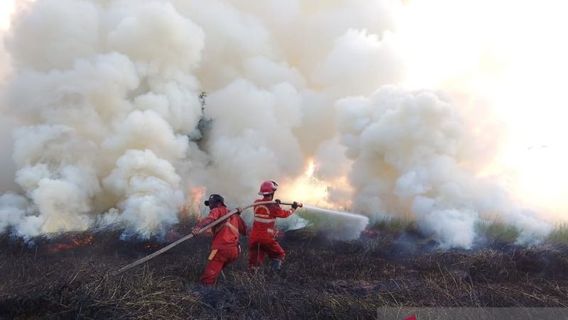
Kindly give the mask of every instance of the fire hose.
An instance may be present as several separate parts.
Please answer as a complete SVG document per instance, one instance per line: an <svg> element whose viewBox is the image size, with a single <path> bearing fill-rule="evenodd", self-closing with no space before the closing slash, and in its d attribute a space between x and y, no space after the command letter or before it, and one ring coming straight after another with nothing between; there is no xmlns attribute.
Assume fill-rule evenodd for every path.
<svg viewBox="0 0 568 320"><path fill-rule="evenodd" d="M199 230L195 234L191 233L185 236L161 249L132 263L127 265L110 274L113 276L119 275L120 274L145 262L146 262L162 254L183 242L192 238L208 230L226 220L231 216L239 212L239 209L229 212L216 220L205 226ZM292 203L288 203L272 201L264 201L262 202L258 202L247 206L240 209L242 211L257 205L272 204L278 203L282 205L292 205Z"/></svg>

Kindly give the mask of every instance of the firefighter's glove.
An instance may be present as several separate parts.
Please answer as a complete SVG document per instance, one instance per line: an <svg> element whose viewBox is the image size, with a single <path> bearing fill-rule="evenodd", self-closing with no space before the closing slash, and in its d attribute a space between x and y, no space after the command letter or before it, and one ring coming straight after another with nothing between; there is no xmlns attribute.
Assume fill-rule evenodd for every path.
<svg viewBox="0 0 568 320"><path fill-rule="evenodd" d="M241 215L242 211L242 208L236 208L236 213L237 215Z"/></svg>
<svg viewBox="0 0 568 320"><path fill-rule="evenodd" d="M291 206L293 210L294 208L294 210L296 209L301 206L300 205L298 202L294 201Z"/></svg>
<svg viewBox="0 0 568 320"><path fill-rule="evenodd" d="M276 204L280 205L281 204L281 200L279 199L278 199L273 200L277 203Z"/></svg>

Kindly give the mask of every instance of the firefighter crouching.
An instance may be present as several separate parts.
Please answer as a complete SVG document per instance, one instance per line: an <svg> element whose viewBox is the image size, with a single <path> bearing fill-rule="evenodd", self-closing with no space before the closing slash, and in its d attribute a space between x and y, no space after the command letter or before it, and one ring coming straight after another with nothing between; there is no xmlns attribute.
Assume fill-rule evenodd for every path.
<svg viewBox="0 0 568 320"><path fill-rule="evenodd" d="M285 252L275 239L277 232L275 225L277 218L286 218L293 214L296 209L302 205L294 201L291 211L282 209L278 203L272 204L263 204L254 206L254 220L251 232L249 236L249 268L253 270L257 269L263 263L266 256L271 260L271 266L273 270L278 271L280 270L285 257ZM277 190L278 184L274 181L266 181L261 184L259 194L264 197L261 199L257 199L255 203L273 200L275 191Z"/></svg>
<svg viewBox="0 0 568 320"><path fill-rule="evenodd" d="M225 221L214 227L212 231L214 236L208 261L200 280L203 285L209 286L214 285L223 268L229 264L237 260L240 253L239 238L240 235L246 235L246 226L240 215L240 209L238 213L233 215ZM217 194L211 194L208 200L205 201L205 205L209 207L210 211L209 215L193 228L192 233L197 234L200 229L225 215L229 212L224 203L224 198Z"/></svg>

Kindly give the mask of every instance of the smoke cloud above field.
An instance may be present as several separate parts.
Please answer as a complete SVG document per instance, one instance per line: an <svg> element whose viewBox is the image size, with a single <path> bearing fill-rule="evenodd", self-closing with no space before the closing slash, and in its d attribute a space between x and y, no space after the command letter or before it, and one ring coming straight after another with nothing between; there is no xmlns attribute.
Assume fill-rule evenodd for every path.
<svg viewBox="0 0 568 320"><path fill-rule="evenodd" d="M0 192L0 230L27 238L45 234L111 227L124 228L126 234L144 238L160 236L179 221L183 208L203 197L197 190L224 194L230 207L252 203L261 181L273 178L281 183L280 197L365 214L372 222L394 217L415 218L421 230L446 247L470 248L477 239L476 224L487 219L496 219L519 227L523 243L538 241L550 231L549 223L530 210L522 208L496 177L482 174L499 150L502 131L494 122L488 105L474 94L439 85L414 89L406 85L411 70L398 19L405 5L397 1L234 1L38 0L20 5L8 30L2 31L0 125ZM305 174L311 163L314 169L307 178Z"/></svg>

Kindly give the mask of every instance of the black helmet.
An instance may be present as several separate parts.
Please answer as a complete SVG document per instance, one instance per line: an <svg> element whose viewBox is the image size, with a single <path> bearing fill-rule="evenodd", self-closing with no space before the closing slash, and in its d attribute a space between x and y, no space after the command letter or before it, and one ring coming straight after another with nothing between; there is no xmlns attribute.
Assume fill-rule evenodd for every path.
<svg viewBox="0 0 568 320"><path fill-rule="evenodd" d="M205 206L215 206L220 203L224 205L224 199L221 195L217 194L212 194L208 197L210 198L204 202Z"/></svg>

